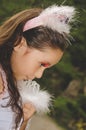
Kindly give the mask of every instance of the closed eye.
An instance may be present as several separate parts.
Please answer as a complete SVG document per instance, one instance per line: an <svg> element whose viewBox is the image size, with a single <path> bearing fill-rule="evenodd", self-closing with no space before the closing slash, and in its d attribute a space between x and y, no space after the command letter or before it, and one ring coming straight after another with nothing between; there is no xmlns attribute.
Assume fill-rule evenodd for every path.
<svg viewBox="0 0 86 130"><path fill-rule="evenodd" d="M41 63L41 66L46 67L46 68L50 66L50 64L48 63Z"/></svg>

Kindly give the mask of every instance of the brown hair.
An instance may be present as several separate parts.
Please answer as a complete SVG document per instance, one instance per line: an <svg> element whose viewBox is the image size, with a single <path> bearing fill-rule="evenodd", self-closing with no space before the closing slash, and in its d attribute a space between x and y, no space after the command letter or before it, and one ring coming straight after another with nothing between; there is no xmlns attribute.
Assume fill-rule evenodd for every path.
<svg viewBox="0 0 86 130"><path fill-rule="evenodd" d="M15 47L15 43L18 44L19 44L23 35L27 42L27 44L31 47L33 47L37 49L41 49L47 46L55 48L58 48L64 51L68 44L66 40L63 35L58 33L59 32L54 31L49 28L45 27L42 26L31 29L24 32L23 31L23 27L26 21L35 17L39 15L42 10L43 9L39 9L35 8L37 9L29 9L22 11L19 13L18 13L5 22L4 23L0 28L0 63L2 66L4 71L5 71L7 79L8 84L8 88L10 96L10 100L7 105L6 107L9 106L11 106L13 111L16 113L15 122L16 126L15 127L17 128L20 122L23 115L21 100L20 95L16 86L18 86L14 83L16 83L16 79L14 78L13 73L11 67L10 61L13 49L14 45Z"/></svg>

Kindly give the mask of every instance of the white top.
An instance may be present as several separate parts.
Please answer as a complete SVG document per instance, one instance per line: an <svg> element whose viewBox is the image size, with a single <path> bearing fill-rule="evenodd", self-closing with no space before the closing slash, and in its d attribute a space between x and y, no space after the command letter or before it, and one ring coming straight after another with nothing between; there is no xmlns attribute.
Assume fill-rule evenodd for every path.
<svg viewBox="0 0 86 130"><path fill-rule="evenodd" d="M4 72L1 68L0 66L0 74L3 80L4 86L5 87L4 92L0 94L0 130L14 130L13 127L15 114L12 110L10 106L8 107L1 107L4 106L8 103L9 99L9 95L6 84L6 77ZM21 128L16 129L18 130Z"/></svg>
<svg viewBox="0 0 86 130"><path fill-rule="evenodd" d="M12 125L13 125L13 119L14 119L14 112L13 113L10 107L2 107L3 104L3 106L7 104L8 101L9 101L9 98L6 98L6 97L8 97L9 95L8 95L8 92L6 93L5 94L4 97L2 99L0 99L0 130L14 130L12 129L13 126ZM5 98L6 98L6 99Z"/></svg>

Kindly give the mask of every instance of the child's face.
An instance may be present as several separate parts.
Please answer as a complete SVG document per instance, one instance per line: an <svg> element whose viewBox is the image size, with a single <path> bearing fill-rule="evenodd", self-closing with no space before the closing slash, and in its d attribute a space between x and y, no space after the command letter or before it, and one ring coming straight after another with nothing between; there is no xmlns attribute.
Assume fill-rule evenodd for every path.
<svg viewBox="0 0 86 130"><path fill-rule="evenodd" d="M61 58L63 54L63 52L59 49L54 49L47 47L45 47L47 48L43 50L45 51L41 51L34 48L30 48L22 44L19 47L19 45L15 47L11 58L12 68L14 75L17 80L31 79L31 80L35 78L41 78L43 74L44 70L54 65L59 62L59 61Z"/></svg>

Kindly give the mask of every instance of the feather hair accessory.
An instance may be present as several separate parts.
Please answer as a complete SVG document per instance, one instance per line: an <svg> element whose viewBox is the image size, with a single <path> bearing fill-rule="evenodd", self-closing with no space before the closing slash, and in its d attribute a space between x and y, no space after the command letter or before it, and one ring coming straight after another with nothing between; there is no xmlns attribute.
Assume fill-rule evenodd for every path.
<svg viewBox="0 0 86 130"><path fill-rule="evenodd" d="M17 84L20 94L22 98L23 103L27 102L31 102L35 107L36 108L36 112L39 114L41 114L49 112L49 108L51 105L52 97L47 91L43 90L40 89L40 85L35 81L27 80L25 81L21 80L17 82Z"/></svg>
<svg viewBox="0 0 86 130"><path fill-rule="evenodd" d="M39 16L27 21L23 29L23 32L36 27L38 26L42 26L51 28L51 29L59 32L60 33L64 33L69 34L70 32L71 26L70 24L73 20L74 22L74 17L76 12L74 7L70 6L60 6L54 5L52 6L51 6L45 9L41 12Z"/></svg>

